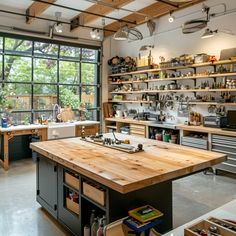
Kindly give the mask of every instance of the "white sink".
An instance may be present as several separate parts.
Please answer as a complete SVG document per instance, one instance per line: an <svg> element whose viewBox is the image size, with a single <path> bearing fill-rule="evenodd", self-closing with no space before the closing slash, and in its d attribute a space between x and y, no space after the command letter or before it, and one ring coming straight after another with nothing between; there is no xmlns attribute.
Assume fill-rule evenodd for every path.
<svg viewBox="0 0 236 236"><path fill-rule="evenodd" d="M74 123L70 123L64 122L66 123L61 122L63 123L50 123L48 124L47 135L48 140L53 139L58 139L62 138L75 137L75 125Z"/></svg>

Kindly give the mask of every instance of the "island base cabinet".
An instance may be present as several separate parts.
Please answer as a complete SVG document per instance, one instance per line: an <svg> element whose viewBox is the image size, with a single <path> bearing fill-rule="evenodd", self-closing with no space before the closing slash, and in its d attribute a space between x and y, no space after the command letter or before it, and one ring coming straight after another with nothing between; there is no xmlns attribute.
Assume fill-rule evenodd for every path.
<svg viewBox="0 0 236 236"><path fill-rule="evenodd" d="M54 162L48 159L43 157L38 154L37 161L37 201L52 215L56 218L57 216L57 164Z"/></svg>
<svg viewBox="0 0 236 236"><path fill-rule="evenodd" d="M69 185L65 185L65 176L69 174L68 173L66 169L61 166L58 166L58 219L60 223L61 223L69 230L74 234L79 235L81 235L81 229L80 224L81 226L80 220L80 208L79 211L75 210L74 211L69 209L68 202L68 191L77 191L72 186L71 189ZM81 204L77 204L70 200L72 204L73 202L75 206L80 207ZM74 213L78 211L79 214ZM78 201L81 202L79 197ZM79 189L78 191L78 197L79 195Z"/></svg>
<svg viewBox="0 0 236 236"><path fill-rule="evenodd" d="M90 216L93 209L96 213L96 217L106 217L106 223L108 224L124 217L128 215L128 211L141 206L148 204L163 212L162 222L155 228L159 233L164 233L172 229L172 181L167 181L163 182L124 194L118 192L95 181L78 173L77 172L55 162L51 161L47 157L43 157L38 160L37 170L39 195L37 197L40 204L48 211L66 228L75 235L83 236L83 229L85 225L89 225L90 221ZM99 201L90 194L85 186L89 184L93 189L96 185L96 190L104 194L102 200L104 201ZM68 206L68 198L75 194L78 198L77 203L73 197L73 206ZM70 208L76 206L74 210ZM71 175L69 179L67 175Z"/></svg>

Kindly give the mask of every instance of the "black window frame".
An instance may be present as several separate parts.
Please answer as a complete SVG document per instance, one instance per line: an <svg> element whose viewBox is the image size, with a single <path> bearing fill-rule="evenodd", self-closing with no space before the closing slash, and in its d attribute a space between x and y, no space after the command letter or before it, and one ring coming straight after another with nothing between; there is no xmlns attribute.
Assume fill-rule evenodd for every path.
<svg viewBox="0 0 236 236"><path fill-rule="evenodd" d="M0 87L3 88L5 84L9 83L14 84L18 83L31 85L31 109L27 110L13 111L12 113L31 113L31 119L30 121L32 124L37 117L33 117L36 112L52 112L52 109L47 110L45 109L35 109L33 104L34 98L34 85L53 85L57 86L57 102L59 105L59 88L61 85L66 86L79 86L79 97L81 102L82 91L82 87L91 86L95 87L95 99L96 103L94 107L88 109L89 112L94 112L95 120L100 120L101 112L101 98L100 100L101 88L101 47L82 44L57 40L53 39L47 39L30 36L20 35L0 32L0 36L3 40L2 50L0 50L0 55L2 58L2 79L0 79ZM31 69L32 67L31 76L31 81L22 83L23 82L11 81L5 81L5 56L14 56L27 57L31 58ZM57 61L57 77L55 83L39 82L34 81L34 59L38 58L43 59L51 59ZM60 69L59 67L60 61L76 62L79 63L79 84L61 83L59 80L59 73ZM28 54L25 54L21 52L16 53L10 52L5 52L5 38L9 38L16 39L32 41L32 52ZM53 55L52 57L42 57L38 55L34 55L34 48L35 42L58 44L58 51L57 56ZM82 78L81 73L82 67L82 63L90 63L96 66L95 72L96 79L97 77L97 82L93 84L83 84L81 80ZM78 61L78 57L73 58L69 57L61 57L60 52L61 46L66 46L75 47L80 49L80 56ZM95 58L96 61L92 62L88 60L82 60L82 49L89 49L96 50L97 55Z"/></svg>

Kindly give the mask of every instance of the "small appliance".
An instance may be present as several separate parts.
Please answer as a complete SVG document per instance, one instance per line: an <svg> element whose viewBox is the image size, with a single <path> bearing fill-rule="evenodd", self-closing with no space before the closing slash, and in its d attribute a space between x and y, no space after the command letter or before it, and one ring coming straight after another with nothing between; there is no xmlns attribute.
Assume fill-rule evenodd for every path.
<svg viewBox="0 0 236 236"><path fill-rule="evenodd" d="M204 117L203 118L203 126L207 127L222 128L226 127L227 123L227 117L225 116L206 116Z"/></svg>

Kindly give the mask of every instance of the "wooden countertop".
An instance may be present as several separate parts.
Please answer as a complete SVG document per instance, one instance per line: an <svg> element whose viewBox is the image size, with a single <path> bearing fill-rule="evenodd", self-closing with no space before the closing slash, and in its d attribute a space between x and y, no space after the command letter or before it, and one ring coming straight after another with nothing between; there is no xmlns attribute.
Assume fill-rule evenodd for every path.
<svg viewBox="0 0 236 236"><path fill-rule="evenodd" d="M194 131L199 132L207 133L211 133L223 135L236 136L236 131L232 131L224 130L220 128L215 128L200 126L195 126L181 125L177 125L177 129L184 130Z"/></svg>
<svg viewBox="0 0 236 236"><path fill-rule="evenodd" d="M167 143L160 142L148 139L135 137L128 135L116 134L118 139L122 139L126 138L130 139L131 143L136 146L138 143L142 143L144 148L143 152L132 154L127 153L84 141L79 138L64 139L35 143L31 143L30 146L33 150L47 157L96 181L110 188L122 193L126 193L165 181L174 179L201 170L219 163L226 160L226 155L219 153L213 152ZM112 137L112 134L105 134L104 137Z"/></svg>
<svg viewBox="0 0 236 236"><path fill-rule="evenodd" d="M23 130L36 129L46 129L47 127L47 125L33 124L29 124L31 125L24 125L12 126L5 128L0 128L0 133L8 132L13 131Z"/></svg>
<svg viewBox="0 0 236 236"><path fill-rule="evenodd" d="M107 121L111 121L123 123L137 124L144 125L149 125L155 123L155 121L147 121L134 119L128 118L108 118L104 119Z"/></svg>
<svg viewBox="0 0 236 236"><path fill-rule="evenodd" d="M53 123L46 125L36 124L22 125L12 126L5 128L0 127L0 133L14 131L22 130L37 129L43 129L43 128L47 129L48 127L52 127L67 126L79 126L84 125L84 126L96 124L97 124L101 123L97 121L77 121L73 122L69 122Z"/></svg>

